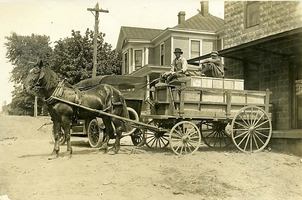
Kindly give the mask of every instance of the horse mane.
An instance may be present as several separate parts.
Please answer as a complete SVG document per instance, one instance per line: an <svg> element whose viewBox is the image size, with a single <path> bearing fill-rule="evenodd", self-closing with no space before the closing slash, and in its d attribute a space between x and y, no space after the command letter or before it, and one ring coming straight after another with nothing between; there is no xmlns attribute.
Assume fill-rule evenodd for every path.
<svg viewBox="0 0 302 200"><path fill-rule="evenodd" d="M45 89L48 90L54 88L58 85L59 79L58 75L52 70L49 68L48 67L44 67L43 69L44 75L45 85Z"/></svg>

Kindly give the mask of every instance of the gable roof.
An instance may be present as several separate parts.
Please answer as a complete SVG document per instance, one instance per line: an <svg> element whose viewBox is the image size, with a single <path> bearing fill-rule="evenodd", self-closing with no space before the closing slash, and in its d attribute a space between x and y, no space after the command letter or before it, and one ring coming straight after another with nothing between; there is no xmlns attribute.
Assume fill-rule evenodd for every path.
<svg viewBox="0 0 302 200"><path fill-rule="evenodd" d="M130 27L122 26L121 28L121 32L124 34L124 38L127 39L140 39L151 40L163 31L164 30L158 29L144 28L134 27Z"/></svg>
<svg viewBox="0 0 302 200"><path fill-rule="evenodd" d="M198 13L198 14L184 21L183 23L179 24L173 28L188 29L198 30L209 31L217 31L223 27L224 21L223 19L217 17L210 14L208 14L204 16L202 14Z"/></svg>

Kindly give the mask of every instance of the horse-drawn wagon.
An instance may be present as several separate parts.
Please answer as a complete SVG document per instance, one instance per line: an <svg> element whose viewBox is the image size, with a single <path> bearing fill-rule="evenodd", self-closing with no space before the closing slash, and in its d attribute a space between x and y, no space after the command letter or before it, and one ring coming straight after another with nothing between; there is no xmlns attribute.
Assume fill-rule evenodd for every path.
<svg viewBox="0 0 302 200"><path fill-rule="evenodd" d="M123 136L130 135L134 145L136 145L144 139L147 146L151 148L164 148L170 145L171 149L177 154L190 154L195 152L201 145L202 141L211 148L223 148L233 143L238 149L244 152L257 152L263 150L267 145L271 137L272 132L271 117L269 99L271 93L269 90L263 91L258 91L244 90L244 81L239 79L233 79L202 77L188 77L177 79L166 85L155 86L150 95L149 103L151 112L148 114L141 115L141 111L143 106L146 92L146 81L143 77L120 76L107 76L85 80L75 85L80 89L85 89L93 86L97 84L108 84L112 85L121 91L125 98L128 106L131 120L119 118L129 123L135 128ZM104 137L102 129L104 128L99 118L87 119L83 129L88 136L89 142L92 147L99 147ZM147 124L137 121L140 119L148 122Z"/></svg>
<svg viewBox="0 0 302 200"><path fill-rule="evenodd" d="M151 109L151 114L142 117L150 119L150 123L157 126L170 130L167 132L158 132L146 131L146 145L152 148L163 148L170 144L171 149L177 154L190 154L197 150L200 146L202 140L209 146L215 148L227 147L232 141L238 149L244 152L255 152L263 150L270 140L272 129L269 99L271 91L256 91L244 90L244 81L236 79L213 78L207 77L185 77L171 82L169 85L162 85L155 87Z"/></svg>
<svg viewBox="0 0 302 200"><path fill-rule="evenodd" d="M84 131L88 136L90 145L94 147L100 146L106 137L105 146L110 138L116 138L115 147L116 153L119 148L119 141L121 137L130 135L134 144L145 143L148 147L163 148L169 145L176 154L191 154L198 150L202 139L209 147L218 148L228 146L232 141L238 149L244 152L255 152L263 150L267 145L271 137L272 131L269 97L271 91L256 91L244 90L243 80L202 77L186 77L175 80L166 85L156 84L150 95L150 114L140 115L143 106L146 92L149 92L145 78L126 76L108 76L85 80L73 86L63 81L59 82L57 75L50 69L43 67L43 62L37 67L31 70L27 79L27 89L40 91L46 98L46 102L49 107L54 125L56 140L54 147L57 155L59 151L59 131L62 127L67 137L67 149L72 152L70 141L70 123L76 118L84 120ZM138 120L143 119L144 123ZM127 111L126 103L129 107ZM130 130L128 125L132 126Z"/></svg>

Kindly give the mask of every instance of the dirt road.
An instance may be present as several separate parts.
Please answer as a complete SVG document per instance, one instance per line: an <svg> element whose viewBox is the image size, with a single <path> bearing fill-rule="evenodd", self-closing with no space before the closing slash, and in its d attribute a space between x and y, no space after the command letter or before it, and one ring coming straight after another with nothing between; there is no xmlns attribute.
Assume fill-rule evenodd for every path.
<svg viewBox="0 0 302 200"><path fill-rule="evenodd" d="M119 154L115 155L104 154L96 149L90 149L86 138L71 138L74 151L73 157L69 159L66 153L66 146L61 147L62 156L54 160L47 160L53 148L50 138L50 126L46 127L37 132L37 128L50 119L43 118L0 116L0 200L6 194L10 200L81 200L85 199L94 200L113 200L152 199L156 200L163 199L204 199L209 200L224 199L249 200L260 199L269 200L302 199L302 162L300 157L273 152L265 152L254 154L245 154L235 151L213 151L206 147L201 148L195 155L182 157L175 156L169 149L165 151L153 151L145 148L134 154L130 154L133 147L129 145L127 139L123 139L123 145Z"/></svg>

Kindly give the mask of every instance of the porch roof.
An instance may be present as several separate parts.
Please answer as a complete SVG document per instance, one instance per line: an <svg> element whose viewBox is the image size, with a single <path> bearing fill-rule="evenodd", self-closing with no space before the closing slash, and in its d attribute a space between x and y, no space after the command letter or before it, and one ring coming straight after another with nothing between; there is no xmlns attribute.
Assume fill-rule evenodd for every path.
<svg viewBox="0 0 302 200"><path fill-rule="evenodd" d="M218 51L219 55L223 57L242 61L251 63L258 64L267 56L278 56L284 58L297 57L301 57L302 53L302 27L295 29L276 34L255 40L235 46ZM188 60L188 63L194 65L198 65L199 61L211 56L209 53L205 55L194 58Z"/></svg>

